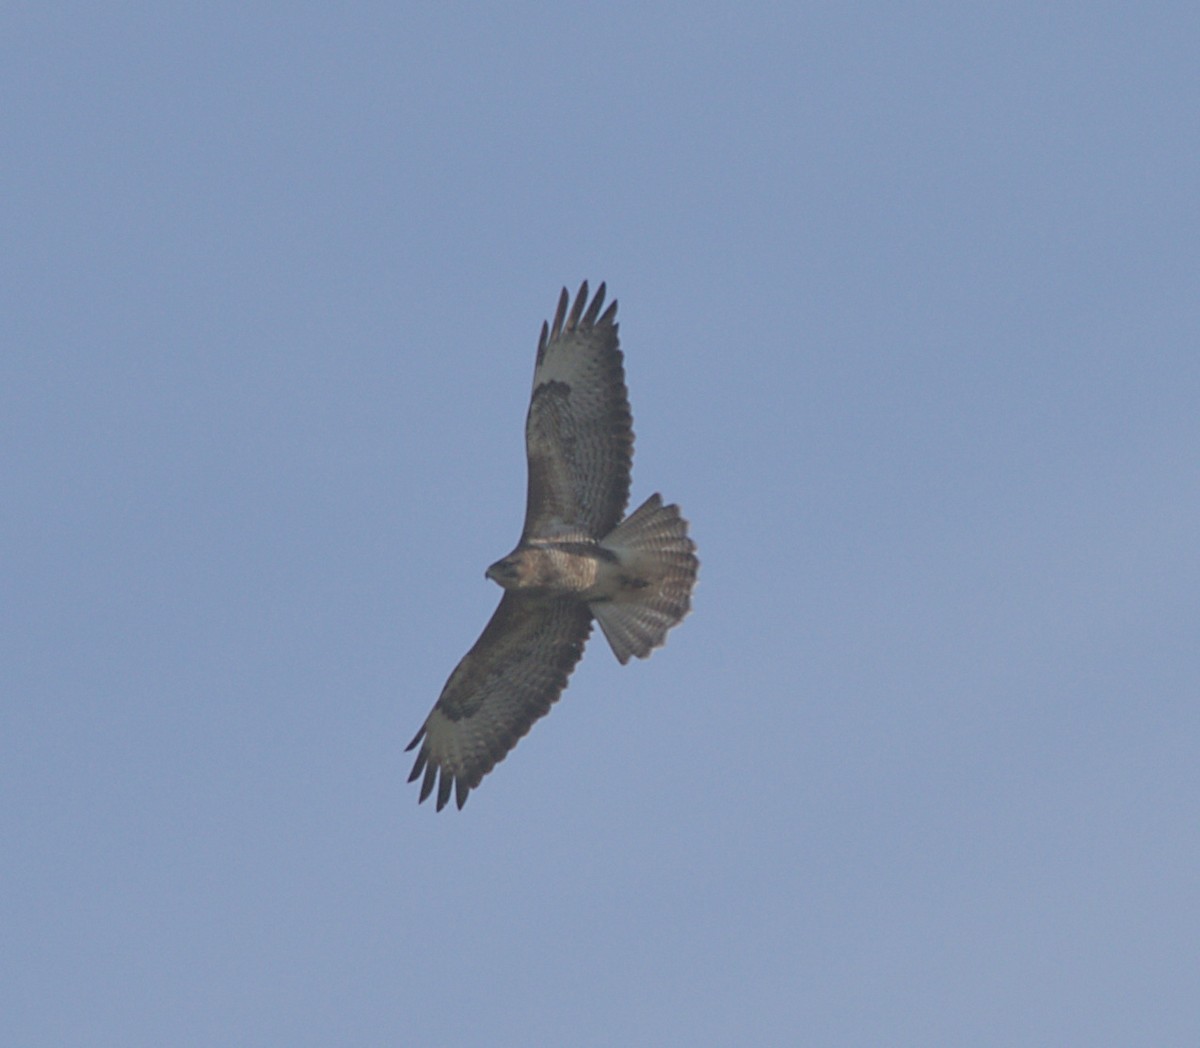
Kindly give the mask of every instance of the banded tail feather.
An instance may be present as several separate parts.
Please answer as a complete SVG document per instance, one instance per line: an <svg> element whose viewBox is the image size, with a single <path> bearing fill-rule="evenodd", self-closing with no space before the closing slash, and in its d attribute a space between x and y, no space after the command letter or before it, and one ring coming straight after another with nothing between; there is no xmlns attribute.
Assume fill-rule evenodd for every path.
<svg viewBox="0 0 1200 1048"><path fill-rule="evenodd" d="M631 657L645 658L665 641L668 630L680 622L690 609L690 595L695 583L698 567L694 543L688 536L687 523L681 516L677 504L663 505L661 496L655 493L599 543L601 547L617 557L621 585L607 598L590 602L589 606L619 662L626 664Z"/></svg>

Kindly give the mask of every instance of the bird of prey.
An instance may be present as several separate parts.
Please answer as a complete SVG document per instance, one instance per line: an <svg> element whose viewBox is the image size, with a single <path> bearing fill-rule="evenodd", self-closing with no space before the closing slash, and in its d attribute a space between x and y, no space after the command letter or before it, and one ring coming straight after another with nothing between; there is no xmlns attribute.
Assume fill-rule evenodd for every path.
<svg viewBox="0 0 1200 1048"><path fill-rule="evenodd" d="M408 782L423 776L419 801L424 802L437 786L437 811L446 806L452 791L461 810L469 794L560 697L597 619L619 663L648 656L688 611L699 564L680 509L654 494L626 518L634 439L613 301L602 314L606 288L602 283L589 305L586 280L572 304L564 287L552 325L542 323L526 425L528 476L526 515L520 539L513 551L487 568L486 575L504 589L500 604L477 641L451 674L435 706L407 749L419 748Z"/></svg>

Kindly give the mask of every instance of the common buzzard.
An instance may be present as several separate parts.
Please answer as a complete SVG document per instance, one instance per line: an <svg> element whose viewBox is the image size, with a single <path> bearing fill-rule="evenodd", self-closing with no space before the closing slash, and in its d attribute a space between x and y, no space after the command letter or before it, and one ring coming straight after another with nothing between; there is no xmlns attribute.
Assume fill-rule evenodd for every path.
<svg viewBox="0 0 1200 1048"><path fill-rule="evenodd" d="M506 591L480 638L453 671L431 713L407 749L420 745L409 781L422 776L421 803L437 788L437 811L446 805L453 789L460 810L474 788L560 696L582 652L595 617L622 665L632 656L646 658L688 611L698 567L694 546L678 508L654 494L624 520L630 485L633 432L619 343L615 301L601 314L606 289L602 283L590 303L585 280L568 314L569 295L562 289L553 325L542 324L526 427L528 470L527 510L517 548L487 569L486 575Z"/></svg>

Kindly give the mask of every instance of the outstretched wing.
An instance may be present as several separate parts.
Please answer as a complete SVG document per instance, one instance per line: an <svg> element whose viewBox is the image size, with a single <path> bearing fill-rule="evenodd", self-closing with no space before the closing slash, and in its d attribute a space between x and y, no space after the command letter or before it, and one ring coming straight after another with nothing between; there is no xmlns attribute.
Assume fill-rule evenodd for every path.
<svg viewBox="0 0 1200 1048"><path fill-rule="evenodd" d="M563 288L552 327L543 323L526 426L528 473L527 509L522 539L579 531L598 539L609 533L623 517L629 494L633 441L632 422L619 347L615 300L601 316L606 286L601 284L589 306L587 281L583 283L568 315L569 292Z"/></svg>
<svg viewBox="0 0 1200 1048"><path fill-rule="evenodd" d="M477 642L453 671L433 709L407 750L422 743L408 781L412 782L424 772L419 801L427 799L438 779L437 810L444 808L454 787L457 805L461 810L469 793L549 709L560 696L583 651L591 626L591 614L586 604L574 598L506 591L499 605Z"/></svg>

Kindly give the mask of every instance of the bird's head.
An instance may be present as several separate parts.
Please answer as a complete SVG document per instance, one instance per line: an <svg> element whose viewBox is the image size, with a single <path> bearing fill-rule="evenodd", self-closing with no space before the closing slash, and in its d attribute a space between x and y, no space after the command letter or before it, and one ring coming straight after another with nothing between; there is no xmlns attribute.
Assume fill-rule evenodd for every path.
<svg viewBox="0 0 1200 1048"><path fill-rule="evenodd" d="M512 554L492 564L485 573L485 577L491 579L505 589L513 589L520 586L522 579L521 563L519 558L516 554Z"/></svg>

